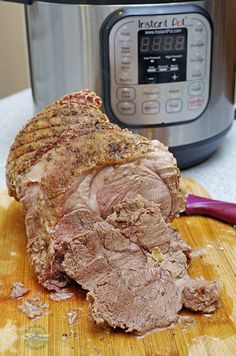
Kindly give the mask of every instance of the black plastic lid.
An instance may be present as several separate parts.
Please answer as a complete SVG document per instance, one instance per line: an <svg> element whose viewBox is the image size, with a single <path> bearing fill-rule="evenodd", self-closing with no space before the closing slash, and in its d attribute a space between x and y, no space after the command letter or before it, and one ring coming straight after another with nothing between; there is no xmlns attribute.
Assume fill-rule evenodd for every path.
<svg viewBox="0 0 236 356"><path fill-rule="evenodd" d="M19 3L30 5L37 1L50 3L61 4L73 4L94 5L135 5L146 4L145 0L138 0L134 1L130 0L102 0L98 1L94 0L68 0L70 1L62 0L58 0L54 1L48 0L5 0L3 1ZM148 4L172 3L177 2L175 3L199 1L201 0L148 0Z"/></svg>

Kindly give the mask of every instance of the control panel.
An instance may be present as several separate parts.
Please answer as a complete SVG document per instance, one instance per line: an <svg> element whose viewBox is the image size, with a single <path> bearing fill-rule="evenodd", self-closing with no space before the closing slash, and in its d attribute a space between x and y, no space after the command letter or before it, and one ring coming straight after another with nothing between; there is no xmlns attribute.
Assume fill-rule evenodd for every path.
<svg viewBox="0 0 236 356"><path fill-rule="evenodd" d="M107 42L107 53L102 53L103 65L104 105L109 115L116 121L128 126L144 126L182 123L196 119L202 114L208 104L210 88L212 29L209 18L201 11L175 13L174 8L170 7L170 13L155 14L147 8L148 14L125 14L114 19L114 24L111 16L100 39Z"/></svg>

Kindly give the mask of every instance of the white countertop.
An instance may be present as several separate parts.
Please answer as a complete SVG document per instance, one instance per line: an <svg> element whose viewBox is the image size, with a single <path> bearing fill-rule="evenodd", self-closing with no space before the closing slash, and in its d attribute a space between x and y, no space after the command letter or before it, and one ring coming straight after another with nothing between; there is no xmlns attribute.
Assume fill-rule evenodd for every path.
<svg viewBox="0 0 236 356"><path fill-rule="evenodd" d="M194 178L201 183L213 198L232 202L236 202L236 124L235 122L232 128L220 147L218 149L208 160L201 164L192 168L182 171L182 175ZM5 164L10 146L13 141L15 136L29 118L33 116L33 103L31 89L27 89L25 90L0 100L0 121L1 125L0 132L0 187L4 187L6 185L5 180Z"/></svg>

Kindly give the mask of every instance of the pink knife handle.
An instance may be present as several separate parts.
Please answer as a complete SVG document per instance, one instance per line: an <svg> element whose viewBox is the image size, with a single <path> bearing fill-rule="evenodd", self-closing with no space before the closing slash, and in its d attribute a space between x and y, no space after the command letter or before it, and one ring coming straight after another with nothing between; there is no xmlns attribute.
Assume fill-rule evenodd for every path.
<svg viewBox="0 0 236 356"><path fill-rule="evenodd" d="M227 222L231 224L236 224L236 204L206 198L200 197L190 194L187 196L185 211L187 215L198 214L208 215Z"/></svg>

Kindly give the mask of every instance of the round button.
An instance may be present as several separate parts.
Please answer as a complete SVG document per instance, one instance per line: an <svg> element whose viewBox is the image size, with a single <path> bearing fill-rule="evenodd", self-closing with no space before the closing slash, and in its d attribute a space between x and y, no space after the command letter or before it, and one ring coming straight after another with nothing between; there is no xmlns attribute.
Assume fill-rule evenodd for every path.
<svg viewBox="0 0 236 356"><path fill-rule="evenodd" d="M119 102L117 105L118 110L121 114L126 115L131 115L135 114L135 103L133 102L127 102L123 101L125 102Z"/></svg>
<svg viewBox="0 0 236 356"><path fill-rule="evenodd" d="M130 87L126 88L127 87L121 87L123 88L118 88L117 93L117 98L120 100L131 100L135 99L135 89Z"/></svg>
<svg viewBox="0 0 236 356"><path fill-rule="evenodd" d="M189 88L189 95L193 96L200 95L202 94L204 87L204 86L203 82L192 82L194 83L190 83Z"/></svg>
<svg viewBox="0 0 236 356"><path fill-rule="evenodd" d="M174 86L167 87L166 94L168 99L176 99L181 97L182 95L182 90L181 86L177 85L172 85Z"/></svg>
<svg viewBox="0 0 236 356"><path fill-rule="evenodd" d="M202 106L204 102L204 98L201 96L196 96L198 97L193 97L189 98L188 103L188 109L191 110L196 110L200 108L202 107L200 106Z"/></svg>
<svg viewBox="0 0 236 356"><path fill-rule="evenodd" d="M150 86L152 87L148 87L144 89L143 90L143 95L144 99L153 100L157 99L160 95L160 87L156 86Z"/></svg>
<svg viewBox="0 0 236 356"><path fill-rule="evenodd" d="M182 109L182 100L178 99L174 100L168 100L166 103L166 112L169 113L176 113L181 111Z"/></svg>
<svg viewBox="0 0 236 356"><path fill-rule="evenodd" d="M155 114L159 113L160 109L160 103L157 101L147 101L143 103L142 108L143 114L152 115L150 114Z"/></svg>

